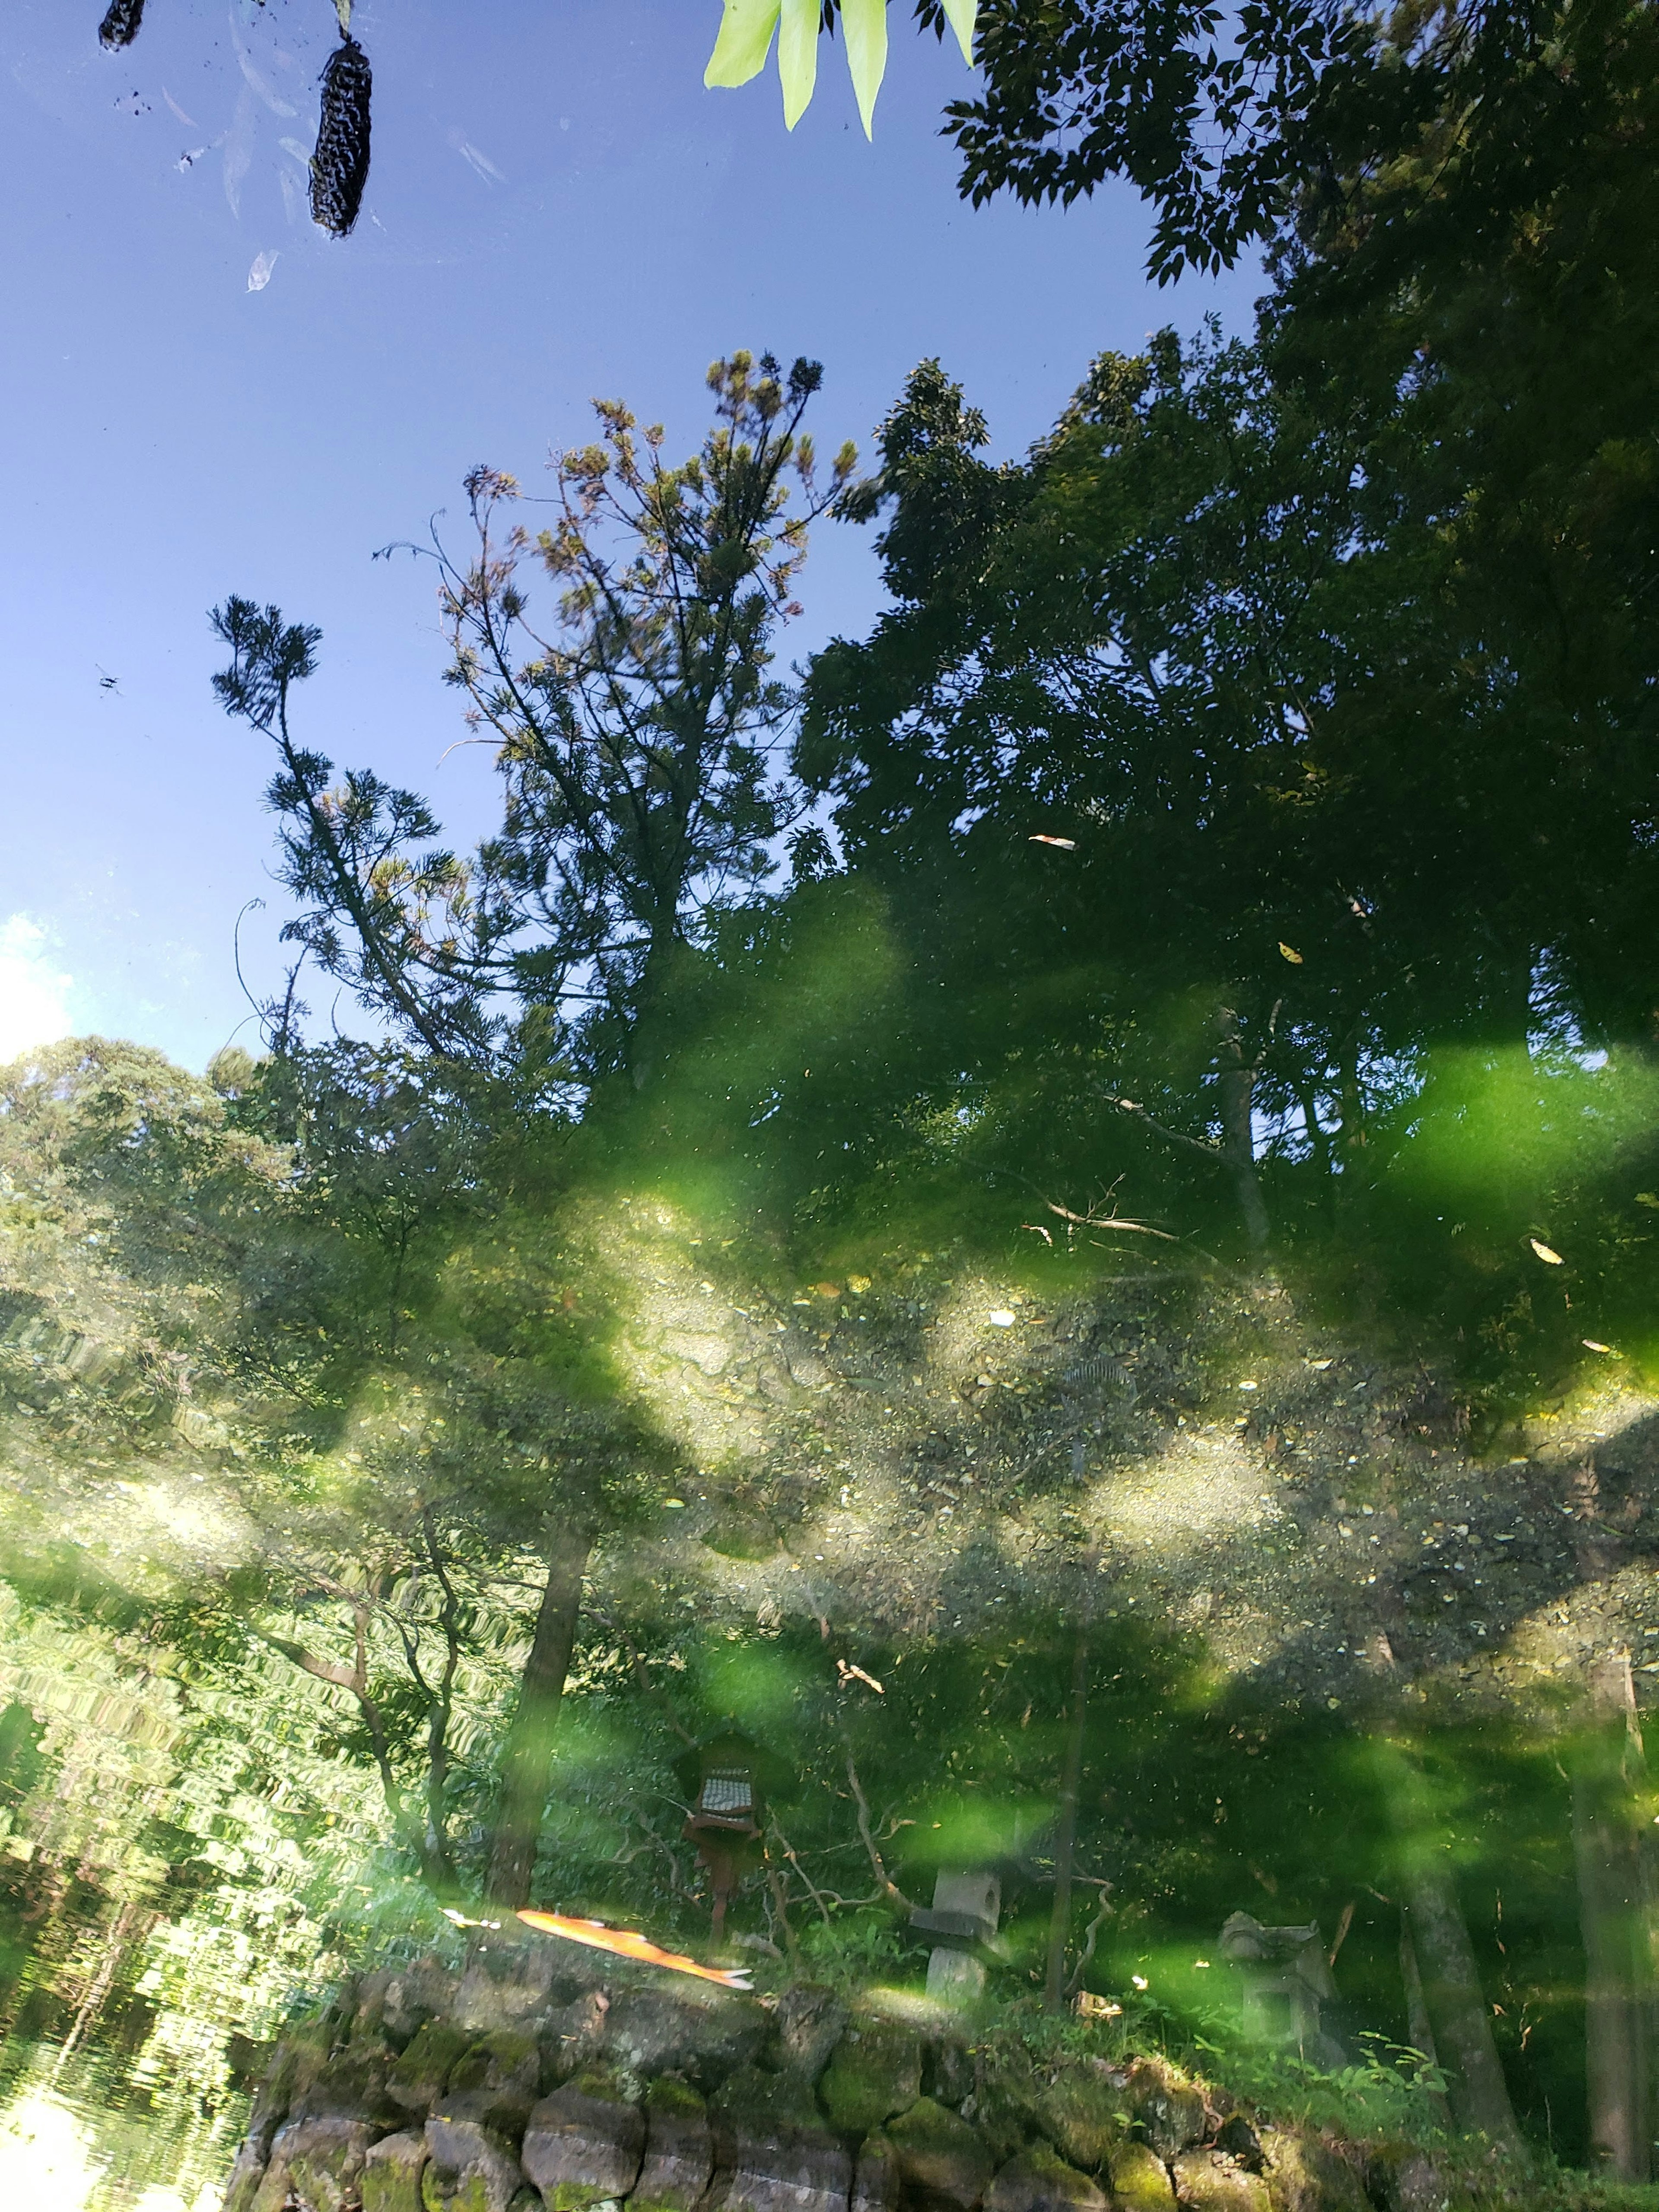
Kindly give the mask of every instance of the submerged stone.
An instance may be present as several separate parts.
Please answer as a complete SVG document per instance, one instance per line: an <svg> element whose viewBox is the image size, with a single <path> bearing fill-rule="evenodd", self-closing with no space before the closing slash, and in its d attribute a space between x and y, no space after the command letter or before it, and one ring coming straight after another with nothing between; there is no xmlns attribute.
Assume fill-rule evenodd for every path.
<svg viewBox="0 0 1659 2212"><path fill-rule="evenodd" d="M1152 2148L1165 2160L1172 2160L1185 2151L1202 2142L1206 2130L1207 2117L1203 2096L1179 2069L1160 2057L1148 2056L1136 2061L1127 2083L1127 2100Z"/></svg>
<svg viewBox="0 0 1659 2212"><path fill-rule="evenodd" d="M860 2150L855 2162L848 2212L895 2212L900 2199L901 2179L896 2154L890 2136L882 2130L868 2135Z"/></svg>
<svg viewBox="0 0 1659 2212"><path fill-rule="evenodd" d="M716 2173L708 2202L708 2212L845 2212L852 2180L852 2160L845 2147L824 2124L805 2080L795 2075L768 2075L747 2066L731 2077L715 2099L713 2112Z"/></svg>
<svg viewBox="0 0 1659 2212"><path fill-rule="evenodd" d="M1358 2166L1313 2132L1300 2130L1263 2129L1261 2136L1266 2185L1274 2212L1369 2212L1370 2200Z"/></svg>

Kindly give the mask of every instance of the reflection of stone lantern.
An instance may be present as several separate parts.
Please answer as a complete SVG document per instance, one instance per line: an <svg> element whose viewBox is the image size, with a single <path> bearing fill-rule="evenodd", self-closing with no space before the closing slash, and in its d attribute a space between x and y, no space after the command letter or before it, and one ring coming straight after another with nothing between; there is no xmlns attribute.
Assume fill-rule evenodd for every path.
<svg viewBox="0 0 1659 2212"><path fill-rule="evenodd" d="M994 1948L1001 1905L1001 1884L997 1872L987 1869L941 1869L937 1875L932 1909L917 1907L911 1912L910 1925L932 1941L927 1988L928 1996L949 2002L972 2003L983 1994L987 1975L985 1954Z"/></svg>
<svg viewBox="0 0 1659 2212"><path fill-rule="evenodd" d="M1225 1922L1220 1936L1221 1954L1241 1971L1243 2032L1255 2039L1293 2046L1304 2059L1325 2068L1339 2067L1346 2060L1340 2044L1322 2025L1322 2007L1336 2000L1337 1994L1318 1925L1267 1927L1240 1911Z"/></svg>
<svg viewBox="0 0 1659 2212"><path fill-rule="evenodd" d="M760 1860L765 1816L765 1784L780 1774L781 1766L739 1731L726 1729L691 1750L676 1762L676 1771L691 1805L682 1834L697 1844L699 1861L709 1870L714 1895L713 1930L717 1941L723 1932L727 1904L745 1873Z"/></svg>

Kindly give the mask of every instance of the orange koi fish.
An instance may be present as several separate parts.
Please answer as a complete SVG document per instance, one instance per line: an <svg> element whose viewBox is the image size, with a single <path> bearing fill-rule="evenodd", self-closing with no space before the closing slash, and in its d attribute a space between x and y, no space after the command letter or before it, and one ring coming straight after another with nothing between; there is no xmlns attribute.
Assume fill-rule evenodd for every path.
<svg viewBox="0 0 1659 2212"><path fill-rule="evenodd" d="M519 1911L516 1917L533 1929L599 1949L701 1978L726 1988L748 1993L752 1988L747 1969L711 1969L688 1956L664 1950L639 1932L612 1928L599 1921L526 1909Z"/></svg>

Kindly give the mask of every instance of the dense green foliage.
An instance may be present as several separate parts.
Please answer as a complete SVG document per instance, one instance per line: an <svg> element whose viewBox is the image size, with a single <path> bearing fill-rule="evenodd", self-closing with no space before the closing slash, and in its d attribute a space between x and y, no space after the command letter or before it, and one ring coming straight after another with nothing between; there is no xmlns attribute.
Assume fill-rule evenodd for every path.
<svg viewBox="0 0 1659 2212"><path fill-rule="evenodd" d="M259 1966L218 2014L202 2097L229 2094L228 2033L264 2035L306 1968L446 1942L442 1903L580 1905L697 1942L711 1893L685 1820L684 1752L733 1721L766 1748L771 1816L732 1923L765 1973L918 1975L908 1916L942 1865L995 1863L1006 1885L999 2002L1030 2012L1057 1926L1062 1972L1268 2101L1408 2135L1438 2124L1400 1936L1465 1925L1478 2034L1532 2144L1641 2179L1646 2150L1596 2148L1608 2097L1585 2048L1585 1947L1623 1943L1631 2020L1652 2007L1651 1803L1634 1735L1654 1605L1659 844L1654 756L1657 17L1594 0L1572 7L1246 9L1236 52L1211 56L1212 12L1086 5L985 10L986 99L957 127L982 186L1068 194L1125 169L1160 202L1162 264L1271 240L1273 288L1250 338L1168 332L1089 366L1054 429L1021 461L988 461L989 428L940 362L921 364L882 427L867 479L845 450L820 489L802 424L819 372L738 354L714 366L710 435L678 468L620 403L562 471L556 526L532 542L501 472L470 479L477 553L440 559L455 683L498 751L500 823L463 858L417 794L334 766L299 730L319 632L231 599L220 699L279 754L270 793L304 959L349 987L380 1042L309 1044L298 982L206 1082L97 1039L30 1057L0 1086L0 1422L8 1493L0 1633L0 1968L18 2029L155 2051L234 1952ZM1340 2078L1242 2045L1214 1940L1236 1908L1343 1932ZM887 609L789 684L775 659L814 520L876 527ZM1480 2052L1445 2048L1453 2119L1504 2137L1469 2102Z"/></svg>

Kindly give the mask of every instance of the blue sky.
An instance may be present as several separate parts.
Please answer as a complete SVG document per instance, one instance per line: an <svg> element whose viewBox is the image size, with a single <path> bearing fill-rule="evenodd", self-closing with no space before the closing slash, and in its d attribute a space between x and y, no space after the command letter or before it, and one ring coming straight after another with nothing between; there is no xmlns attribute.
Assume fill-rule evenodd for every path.
<svg viewBox="0 0 1659 2212"><path fill-rule="evenodd" d="M773 72L738 93L702 88L718 0L359 0L354 24L375 68L374 170L358 232L341 244L310 226L301 159L315 131L315 79L336 35L331 0L153 0L138 43L120 57L97 49L100 0L9 0L0 41L0 159L9 214L3 466L8 493L8 576L0 605L0 752L6 800L0 857L0 1057L69 1028L134 1036L199 1068L246 1018L231 941L244 902L243 965L257 992L280 972L264 758L213 704L208 607L238 590L324 627L324 663L300 710L306 741L424 789L462 840L488 818L488 755L446 750L462 732L443 665L429 571L369 557L447 506L459 532L463 471L485 459L533 481L552 447L586 441L589 398L616 392L688 448L702 430L703 368L738 344L824 362L818 442L866 441L915 361L938 354L989 416L996 453L1018 453L1047 427L1096 351L1216 308L1233 328L1248 324L1254 273L1158 292L1143 280L1146 211L1121 190L1068 211L965 207L937 125L942 105L971 82L955 48L918 37L900 0L873 146L863 139L839 49L824 56L815 106L788 136ZM814 544L788 656L867 623L879 601L867 532L824 526Z"/></svg>

